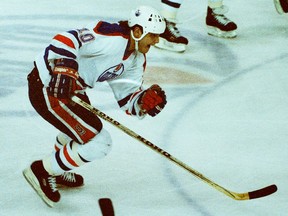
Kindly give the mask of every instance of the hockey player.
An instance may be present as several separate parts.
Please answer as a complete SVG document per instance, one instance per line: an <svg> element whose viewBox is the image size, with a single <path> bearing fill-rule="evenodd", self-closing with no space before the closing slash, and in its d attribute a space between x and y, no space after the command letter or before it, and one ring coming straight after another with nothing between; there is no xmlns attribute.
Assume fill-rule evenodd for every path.
<svg viewBox="0 0 288 216"><path fill-rule="evenodd" d="M56 138L55 151L41 160L36 160L27 168L23 171L23 175L47 205L52 206L60 200L60 194L57 188L60 185L71 187L81 186L83 182L83 176L70 171L87 163L106 156L111 148L112 142L109 132L104 129L100 119L90 112L71 101L71 96L75 95L90 104L85 89L94 87L98 83L106 81L111 88L120 108L129 115L135 116L141 119L147 115L154 116L161 112L166 103L166 94L157 83L146 89L142 86L143 73L146 66L146 52L159 41L159 35L165 31L165 21L158 11L148 6L142 6L132 11L129 20L116 23L110 23L98 20L81 29L77 29L57 34L49 45L35 60L35 67L28 76L29 90L29 98L36 111L47 121L61 131Z"/></svg>
<svg viewBox="0 0 288 216"><path fill-rule="evenodd" d="M172 51L179 52L184 52L188 43L188 39L180 34L179 30L176 26L177 21L176 17L179 9L183 1L184 0L161 0L162 8L162 14L166 20L166 28L164 33L160 35L160 39L156 47ZM236 30L238 26L234 22L228 19L225 15L228 11L228 7L223 4L223 0L208 0L208 5L207 10L206 21L207 31L209 35L215 36L223 38L233 38L237 36Z"/></svg>
<svg viewBox="0 0 288 216"><path fill-rule="evenodd" d="M274 0L274 4L276 9L279 14L281 14L288 13L288 0Z"/></svg>

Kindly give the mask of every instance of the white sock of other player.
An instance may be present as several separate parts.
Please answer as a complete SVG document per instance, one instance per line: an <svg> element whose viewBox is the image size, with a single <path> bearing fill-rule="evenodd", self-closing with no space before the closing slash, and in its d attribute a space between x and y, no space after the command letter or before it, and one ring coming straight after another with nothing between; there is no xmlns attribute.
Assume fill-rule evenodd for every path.
<svg viewBox="0 0 288 216"><path fill-rule="evenodd" d="M80 144L74 141L71 141L65 145L59 150L53 153L47 157L43 159L43 164L45 169L49 174L54 175L59 175L65 172L72 170L96 159L100 159L105 157L111 150L112 144L112 140L110 135L108 131L103 128L100 133L99 133L92 139L88 142L84 144Z"/></svg>
<svg viewBox="0 0 288 216"><path fill-rule="evenodd" d="M184 0L162 0L161 2L162 8L161 13L165 19L170 20L168 21L176 23L176 18L178 10L180 7L183 1Z"/></svg>
<svg viewBox="0 0 288 216"><path fill-rule="evenodd" d="M208 6L213 9L216 8L222 7L223 3L223 0L208 0Z"/></svg>

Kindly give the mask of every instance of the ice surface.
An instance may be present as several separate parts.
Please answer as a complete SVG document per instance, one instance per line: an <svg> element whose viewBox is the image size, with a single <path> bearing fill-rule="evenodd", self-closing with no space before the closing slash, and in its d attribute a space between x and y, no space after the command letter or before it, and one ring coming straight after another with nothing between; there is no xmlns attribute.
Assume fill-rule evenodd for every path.
<svg viewBox="0 0 288 216"><path fill-rule="evenodd" d="M178 17L184 22L178 25L182 33L188 37L190 42L187 51L181 54L169 52L153 48L148 54L148 62L145 85L151 84L156 80L167 92L168 102L163 112L154 118L147 118L141 121L127 116L118 108L107 85L103 84L88 92L92 101L95 106L217 183L235 192L246 192L273 184L278 185L278 192L262 199L239 202L225 196L187 172L107 123L103 123L111 133L114 144L113 149L107 158L83 166L76 171L85 176L85 187L77 189L61 191L62 198L59 204L53 209L46 206L29 186L22 176L22 170L34 160L44 158L52 149L57 131L38 116L31 106L28 98L26 77L32 68L34 58L49 42L56 33L85 25L93 19L104 19L110 21L125 19L129 14L130 10L143 2L139 0L131 1L63 0L59 1L13 0L2 0L0 11L0 126L1 135L0 172L0 216L17 215L101 215L97 200L108 196L113 202L116 214L120 216L157 216L161 215L182 216L286 216L288 211L288 172L287 168L288 156L288 69L288 15L277 15L272 1L223 1L231 8L227 16L238 24L238 37L231 40L219 39L207 35L205 27L205 18L207 5L205 1L184 1ZM160 8L160 1L146 0L145 4Z"/></svg>

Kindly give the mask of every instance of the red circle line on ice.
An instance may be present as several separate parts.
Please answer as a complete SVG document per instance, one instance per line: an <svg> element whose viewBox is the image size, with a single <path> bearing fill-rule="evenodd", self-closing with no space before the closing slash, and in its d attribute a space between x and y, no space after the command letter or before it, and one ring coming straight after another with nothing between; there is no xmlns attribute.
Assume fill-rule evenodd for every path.
<svg viewBox="0 0 288 216"><path fill-rule="evenodd" d="M205 77L189 71L185 71L180 69L175 68L175 67L171 68L160 66L149 66L151 67L147 67L146 71L144 74L144 82L150 84L156 83L163 84L209 84L213 82L214 81Z"/></svg>

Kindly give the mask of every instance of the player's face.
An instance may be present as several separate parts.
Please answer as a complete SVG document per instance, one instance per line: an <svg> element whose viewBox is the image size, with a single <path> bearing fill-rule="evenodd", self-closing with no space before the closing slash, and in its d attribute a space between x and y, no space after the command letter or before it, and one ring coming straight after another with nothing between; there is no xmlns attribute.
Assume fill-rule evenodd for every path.
<svg viewBox="0 0 288 216"><path fill-rule="evenodd" d="M143 39L139 41L138 46L138 51L144 54L148 52L151 46L152 46L159 42L159 36L158 34L148 33L149 34L145 35Z"/></svg>

